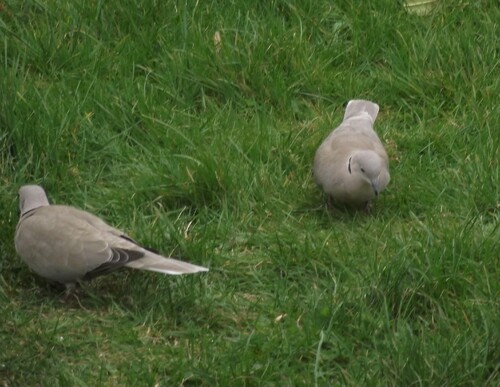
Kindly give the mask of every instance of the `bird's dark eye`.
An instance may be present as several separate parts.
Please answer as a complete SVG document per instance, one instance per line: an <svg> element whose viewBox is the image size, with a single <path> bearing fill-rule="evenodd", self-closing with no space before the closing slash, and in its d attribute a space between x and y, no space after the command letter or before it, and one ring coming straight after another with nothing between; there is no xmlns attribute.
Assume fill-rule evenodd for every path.
<svg viewBox="0 0 500 387"><path fill-rule="evenodd" d="M363 168L359 168L362 170L360 171L364 173L365 171L365 169Z"/></svg>

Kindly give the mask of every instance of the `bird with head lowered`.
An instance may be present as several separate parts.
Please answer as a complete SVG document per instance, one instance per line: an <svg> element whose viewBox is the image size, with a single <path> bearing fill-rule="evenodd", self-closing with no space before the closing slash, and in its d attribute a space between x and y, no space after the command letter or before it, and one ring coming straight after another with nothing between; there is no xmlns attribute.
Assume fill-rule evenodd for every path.
<svg viewBox="0 0 500 387"><path fill-rule="evenodd" d="M343 121L337 128L333 130L316 151L313 168L314 179L317 185L323 189L332 203L369 210L371 201L379 195L386 187L390 179L388 157L383 145L373 128L374 122L378 114L379 106L371 101L361 100L351 100L347 105Z"/></svg>
<svg viewBox="0 0 500 387"><path fill-rule="evenodd" d="M47 280L66 285L70 290L78 282L111 272L123 267L157 272L165 274L176 275L208 271L207 268L163 256L141 246L123 232L110 226L98 217L90 213L73 207L62 205L50 205L45 192L42 187L35 185L27 185L20 188L19 192L21 213L15 236L15 248L22 260L36 273Z"/></svg>

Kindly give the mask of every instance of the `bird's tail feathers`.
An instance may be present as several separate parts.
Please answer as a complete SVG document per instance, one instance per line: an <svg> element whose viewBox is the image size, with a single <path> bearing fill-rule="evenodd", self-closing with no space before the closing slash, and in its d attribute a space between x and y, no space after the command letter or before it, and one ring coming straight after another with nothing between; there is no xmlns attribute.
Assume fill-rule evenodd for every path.
<svg viewBox="0 0 500 387"><path fill-rule="evenodd" d="M370 101L364 100L350 100L347 105L344 117L344 120L354 117L361 116L369 116L373 124L378 114L379 110L379 106L375 103Z"/></svg>
<svg viewBox="0 0 500 387"><path fill-rule="evenodd" d="M156 272L171 275L177 275L201 272L205 272L209 270L207 268L184 262L171 258L166 258L159 255L148 252L143 258L130 262L125 266L131 268Z"/></svg>

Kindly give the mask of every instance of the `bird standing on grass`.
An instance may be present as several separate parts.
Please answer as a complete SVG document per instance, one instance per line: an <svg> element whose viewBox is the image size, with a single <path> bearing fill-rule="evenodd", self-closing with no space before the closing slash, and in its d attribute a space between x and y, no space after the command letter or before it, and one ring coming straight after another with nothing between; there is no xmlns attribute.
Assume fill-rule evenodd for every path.
<svg viewBox="0 0 500 387"><path fill-rule="evenodd" d="M347 105L343 121L322 143L315 154L313 171L316 184L322 188L328 196L329 200L334 204L340 204L358 208L363 207L369 211L372 199L378 196L385 188L390 181L388 156L379 138L372 128L380 107L375 103L363 100L351 100Z"/></svg>
<svg viewBox="0 0 500 387"><path fill-rule="evenodd" d="M42 187L35 185L26 185L19 189L21 215L16 229L15 240L16 251L25 263L36 273L47 280L63 284L70 290L80 281L90 279L100 275L106 274L123 267L152 271L174 275L208 271L207 268L169 258L165 258L142 247L124 233L110 226L93 214L72 207L61 205L50 205L45 192Z"/></svg>

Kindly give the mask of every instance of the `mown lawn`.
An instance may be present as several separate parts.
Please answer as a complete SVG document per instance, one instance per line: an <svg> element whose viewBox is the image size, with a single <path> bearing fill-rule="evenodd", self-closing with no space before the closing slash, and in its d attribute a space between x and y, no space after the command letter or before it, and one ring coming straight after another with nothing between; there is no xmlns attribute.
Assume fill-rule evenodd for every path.
<svg viewBox="0 0 500 387"><path fill-rule="evenodd" d="M500 384L500 184L499 180L500 64L499 37L500 7L496 1L441 1L428 16L409 15L397 0L347 1L308 0L232 1L21 1L7 0L0 3L0 384L4 386L198 386L459 385L496 386ZM68 300L30 272L15 254L13 239L18 216L17 190L25 183L42 184L53 203L70 204L97 214L150 247L211 269L207 274L168 278L154 273L122 271L86 284L78 300ZM346 211L330 212L310 175L314 152L329 131L340 122L348 99L367 98L381 105L375 128L388 149L391 165L391 182L370 215Z"/></svg>

